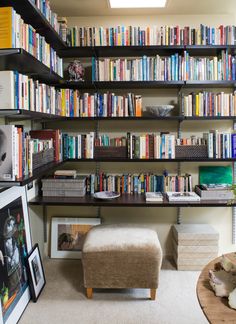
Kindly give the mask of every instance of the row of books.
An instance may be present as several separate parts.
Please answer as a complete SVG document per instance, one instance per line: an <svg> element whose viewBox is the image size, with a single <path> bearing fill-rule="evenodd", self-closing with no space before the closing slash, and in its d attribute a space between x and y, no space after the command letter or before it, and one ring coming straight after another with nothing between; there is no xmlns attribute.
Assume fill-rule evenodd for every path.
<svg viewBox="0 0 236 324"><path fill-rule="evenodd" d="M0 109L21 109L63 116L78 117L126 117L131 116L142 117L142 96L131 93L124 95L118 95L109 92L105 93L96 93L90 94L86 92L82 94L77 90L67 89L60 89L47 85L38 82L25 75L20 74L16 71L0 71L0 86L3 91L0 92L0 99L1 105ZM182 95L182 102L181 111L183 116L236 116L236 92L230 93L222 92L218 93L203 91L197 93L191 93L187 95Z"/></svg>
<svg viewBox="0 0 236 324"><path fill-rule="evenodd" d="M60 34L60 25L58 21L58 15L50 9L50 1L48 0L30 0L41 12L49 22L56 31L57 32Z"/></svg>
<svg viewBox="0 0 236 324"><path fill-rule="evenodd" d="M67 29L67 42L69 46L138 46L161 45L169 46L170 45L236 45L236 26L232 25L225 26L221 25L218 27L212 27L201 24L198 28L193 28L189 26L181 27L179 25L175 26L160 26L162 27L155 26L151 27L129 26L102 27L81 27L75 26Z"/></svg>
<svg viewBox="0 0 236 324"><path fill-rule="evenodd" d="M44 64L59 75L63 77L63 62L61 58L59 58L53 48L46 42L45 38L36 32L34 28L30 25L26 24L21 17L12 7L4 7L0 9L0 48L22 48L35 57Z"/></svg>
<svg viewBox="0 0 236 324"><path fill-rule="evenodd" d="M133 159L173 159L177 157L183 157L226 158L236 158L236 134L233 133L219 132L215 130L204 133L202 137L196 136L194 135L188 138L177 138L176 135L168 133L152 134L145 134L139 135L128 132L126 137L116 137L114 138L109 135L104 134L96 138L94 132L91 132L87 134L62 134L63 142L63 159L93 159L96 148L103 147L111 148L110 154L106 155L100 152L96 157L114 157L118 153L115 157ZM185 147L185 151L180 156L176 156L176 151L178 147ZM203 155L197 155L197 147L204 149ZM125 148L125 151L114 151L115 147ZM190 151L192 155L188 155ZM122 157L118 155L122 153Z"/></svg>
<svg viewBox="0 0 236 324"><path fill-rule="evenodd" d="M56 159L55 152L54 140L51 136L45 136L45 131L43 136L38 138L34 138L36 134L32 131L28 132L22 126L6 125L0 125L0 152L1 156L0 173L0 179L5 180L12 180L19 179L26 176L30 176L33 174L33 170L38 166L39 162L44 164L48 163ZM41 158L40 162L36 153L45 152L49 151L51 152L50 156L46 155L46 160L44 161ZM52 159L49 161L47 158L49 157Z"/></svg>
<svg viewBox="0 0 236 324"><path fill-rule="evenodd" d="M217 93L202 91L198 93L191 93L187 95L183 95L182 100L182 114L185 116L236 116L236 92L232 93L225 93L223 92Z"/></svg>
<svg viewBox="0 0 236 324"><path fill-rule="evenodd" d="M211 158L236 158L236 134L234 133L228 133L218 132L218 130L213 130L208 133L208 157Z"/></svg>
<svg viewBox="0 0 236 324"><path fill-rule="evenodd" d="M86 92L82 94L72 98L72 108L74 105L74 112L72 112L72 115L80 117L96 117L94 116L103 117L126 117L131 116L142 117L142 95L136 95L133 93L128 93L125 95L117 95L114 93L98 93L90 94Z"/></svg>
<svg viewBox="0 0 236 324"><path fill-rule="evenodd" d="M98 191L113 191L117 192L121 194L140 194L148 192L154 192L179 191L192 191L192 177L188 174L180 176L174 175L170 176L158 175L149 173L133 174L126 174L118 175L102 173L97 174L90 174L87 178L86 185L88 194L93 194Z"/></svg>
<svg viewBox="0 0 236 324"><path fill-rule="evenodd" d="M91 132L87 134L68 135L70 134L62 134L63 155L63 159L93 159L94 157L94 145L95 133Z"/></svg>
<svg viewBox="0 0 236 324"><path fill-rule="evenodd" d="M92 77L93 81L170 81L193 80L213 80L218 81L225 80L236 80L236 57L227 52L222 50L218 56L208 57L191 57L188 52L184 50L184 55L175 54L167 57L161 57L157 55L154 57L148 57L145 55L140 58L112 58L92 59Z"/></svg>

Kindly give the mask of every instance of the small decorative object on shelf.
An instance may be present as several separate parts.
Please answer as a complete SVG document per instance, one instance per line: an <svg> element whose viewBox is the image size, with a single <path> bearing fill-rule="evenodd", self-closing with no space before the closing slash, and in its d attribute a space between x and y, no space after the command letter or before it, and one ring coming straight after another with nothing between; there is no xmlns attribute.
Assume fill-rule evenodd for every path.
<svg viewBox="0 0 236 324"><path fill-rule="evenodd" d="M75 60L69 64L68 67L68 72L70 77L70 81L84 81L84 75L85 71L83 66L81 62L79 60Z"/></svg>

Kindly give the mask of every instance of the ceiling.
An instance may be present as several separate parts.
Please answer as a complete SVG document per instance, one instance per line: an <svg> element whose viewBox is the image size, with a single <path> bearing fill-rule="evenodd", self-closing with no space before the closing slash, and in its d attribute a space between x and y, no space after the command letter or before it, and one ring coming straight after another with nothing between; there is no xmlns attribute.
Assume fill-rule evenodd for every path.
<svg viewBox="0 0 236 324"><path fill-rule="evenodd" d="M175 15L186 14L190 15L209 14L236 14L236 0L167 0L167 8L157 9L152 8L150 9L110 9L108 6L108 0L52 0L50 1L52 9L60 16L72 17L75 16L99 16L140 15Z"/></svg>

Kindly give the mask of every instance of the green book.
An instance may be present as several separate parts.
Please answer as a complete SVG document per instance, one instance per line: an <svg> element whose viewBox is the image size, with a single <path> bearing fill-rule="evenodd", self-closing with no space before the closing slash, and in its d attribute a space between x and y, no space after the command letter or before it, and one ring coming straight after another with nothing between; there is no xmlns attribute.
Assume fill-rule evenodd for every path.
<svg viewBox="0 0 236 324"><path fill-rule="evenodd" d="M221 184L232 185L233 181L233 171L231 166L200 166L199 169L199 183L200 185L205 184L209 185L210 184Z"/></svg>

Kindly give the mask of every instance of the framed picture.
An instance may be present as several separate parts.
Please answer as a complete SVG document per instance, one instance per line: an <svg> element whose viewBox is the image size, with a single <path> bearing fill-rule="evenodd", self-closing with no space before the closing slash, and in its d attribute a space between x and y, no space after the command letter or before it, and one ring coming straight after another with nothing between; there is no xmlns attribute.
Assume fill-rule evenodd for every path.
<svg viewBox="0 0 236 324"><path fill-rule="evenodd" d="M28 257L28 261L27 265L29 278L30 287L32 299L35 303L36 302L42 290L46 283L45 276L44 272L41 258L38 244L35 244L35 245L30 253Z"/></svg>
<svg viewBox="0 0 236 324"><path fill-rule="evenodd" d="M6 324L16 323L19 319L30 299L30 291L28 282L26 265L27 263L27 256L32 247L31 245L31 241L27 201L25 187L12 187L0 193L0 302L0 323L8 323Z"/></svg>
<svg viewBox="0 0 236 324"><path fill-rule="evenodd" d="M81 258L81 254L83 243L87 233L91 227L101 224L101 218L72 218L52 217L51 232L51 258L62 258L77 259Z"/></svg>

